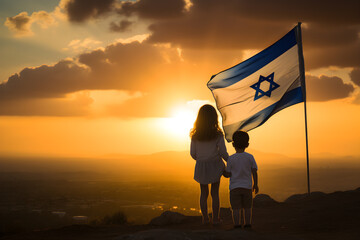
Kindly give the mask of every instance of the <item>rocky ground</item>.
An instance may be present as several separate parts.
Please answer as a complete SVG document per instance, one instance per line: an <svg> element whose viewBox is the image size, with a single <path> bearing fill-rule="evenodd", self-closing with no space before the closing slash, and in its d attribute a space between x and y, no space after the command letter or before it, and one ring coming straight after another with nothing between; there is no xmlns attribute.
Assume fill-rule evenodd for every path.
<svg viewBox="0 0 360 240"><path fill-rule="evenodd" d="M255 240L266 239L312 239L316 240L347 239L360 239L360 187L356 190L326 194L319 192L314 192L309 196L305 194L292 196L283 202L277 202L266 195L259 195L254 199L253 220L253 226L252 230L233 229L230 209L221 209L222 224L218 226L202 225L200 216L187 216L174 212L165 212L160 216L154 219L147 225L98 226L84 225L76 225L55 229L36 231L1 237L0 240L25 240L46 239L50 240L71 239L89 240L94 239L131 240L161 240L165 239L182 240L200 240L251 239Z"/></svg>

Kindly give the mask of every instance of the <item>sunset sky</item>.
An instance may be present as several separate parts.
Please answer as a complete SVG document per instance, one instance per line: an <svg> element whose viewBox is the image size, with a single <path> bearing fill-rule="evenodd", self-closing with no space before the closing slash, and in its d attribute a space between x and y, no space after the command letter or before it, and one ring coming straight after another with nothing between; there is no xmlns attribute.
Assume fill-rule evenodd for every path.
<svg viewBox="0 0 360 240"><path fill-rule="evenodd" d="M215 104L211 93L206 85L211 76L248 58L272 44L293 28L300 20L302 27L308 101L309 155L330 154L334 156L360 156L360 1L309 1L262 0L256 1L234 0L140 0L136 1L102 0L0 0L0 156L57 156L96 157L111 154L146 154L164 151L184 151L189 149L189 132L200 106L206 103ZM262 126L249 132L250 136L250 147L258 151L301 157L305 155L304 110L302 103L290 107L276 114ZM233 151L229 144L229 152Z"/></svg>

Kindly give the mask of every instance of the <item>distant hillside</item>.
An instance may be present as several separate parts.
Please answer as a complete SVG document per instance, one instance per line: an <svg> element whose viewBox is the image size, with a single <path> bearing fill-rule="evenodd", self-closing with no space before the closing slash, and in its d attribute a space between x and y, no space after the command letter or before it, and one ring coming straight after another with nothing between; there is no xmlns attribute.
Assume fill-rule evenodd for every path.
<svg viewBox="0 0 360 240"><path fill-rule="evenodd" d="M173 181L193 181L193 171L195 163L187 151L179 152L170 151L146 155L113 155L99 158L24 158L4 157L0 158L0 172L41 173L44 179L46 174L52 178L58 177L64 179L71 178L88 180L93 178L102 179L109 179L121 181L166 181L170 179ZM260 151L248 150L255 156L259 169L259 178L260 192L270 194L276 199L282 200L291 195L297 193L302 193L307 191L306 174L306 159L292 158L283 155L258 152ZM314 157L310 159L310 171L311 189L314 191L320 191L329 192L339 190L346 190L355 188L360 181L360 157L339 157L327 158L324 153L318 158ZM228 179L223 179L221 187L225 193L227 191Z"/></svg>
<svg viewBox="0 0 360 240"><path fill-rule="evenodd" d="M167 151L147 155L115 154L105 155L100 157L88 158L74 158L70 157L66 158L42 157L24 157L0 156L0 172L47 172L52 171L57 172L80 171L94 171L98 172L105 171L119 171L124 169L129 170L142 172L147 171L151 168L158 168L156 171L175 170L187 170L193 167L195 162L190 156L189 151ZM266 153L250 149L247 151L254 155L259 167L266 166L288 168L306 168L306 158L294 158L279 154ZM360 156L334 156L325 153L323 154L310 155L310 167L323 168L339 167L344 168L360 168Z"/></svg>

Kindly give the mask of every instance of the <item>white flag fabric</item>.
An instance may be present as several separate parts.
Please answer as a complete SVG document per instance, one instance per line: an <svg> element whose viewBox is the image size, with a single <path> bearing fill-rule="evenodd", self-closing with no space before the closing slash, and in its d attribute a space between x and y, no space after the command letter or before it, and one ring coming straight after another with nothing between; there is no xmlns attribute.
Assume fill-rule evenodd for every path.
<svg viewBox="0 0 360 240"><path fill-rule="evenodd" d="M245 61L239 64L212 76L207 85L212 92L216 102L217 107L222 116L222 123L227 141L232 141L232 136L235 131L239 130L248 131L261 125L274 114L287 107L304 101L305 95L304 67L303 62L300 25L298 25L278 41L269 47Z"/></svg>

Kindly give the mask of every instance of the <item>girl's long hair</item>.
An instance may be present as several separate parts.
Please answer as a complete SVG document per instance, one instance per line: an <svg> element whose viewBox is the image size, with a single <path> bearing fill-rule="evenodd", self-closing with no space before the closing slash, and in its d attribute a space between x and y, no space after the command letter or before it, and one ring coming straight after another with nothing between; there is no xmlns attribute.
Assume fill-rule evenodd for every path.
<svg viewBox="0 0 360 240"><path fill-rule="evenodd" d="M194 126L191 130L190 132L190 136L193 140L197 140L204 141L215 139L218 135L223 135L222 131L219 126L217 113L214 107L208 104L202 106L199 110L196 121L195 120Z"/></svg>

